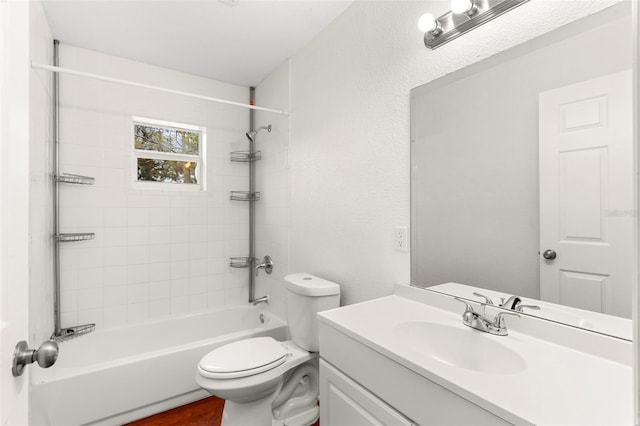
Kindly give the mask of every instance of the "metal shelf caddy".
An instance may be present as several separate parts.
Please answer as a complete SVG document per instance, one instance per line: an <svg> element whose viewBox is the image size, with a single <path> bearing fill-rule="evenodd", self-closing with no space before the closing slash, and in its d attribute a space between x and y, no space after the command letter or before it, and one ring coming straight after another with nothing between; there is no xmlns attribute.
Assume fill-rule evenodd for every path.
<svg viewBox="0 0 640 426"><path fill-rule="evenodd" d="M91 177L65 173L63 173L54 176L57 183L63 183L81 185L93 185L95 182L95 178Z"/></svg>
<svg viewBox="0 0 640 426"><path fill-rule="evenodd" d="M262 157L261 151L249 152L251 151L236 151L230 153L230 162L252 162L260 160Z"/></svg>
<svg viewBox="0 0 640 426"><path fill-rule="evenodd" d="M239 201L256 201L260 200L260 192L253 192L253 193L246 191L230 191L230 200Z"/></svg>
<svg viewBox="0 0 640 426"><path fill-rule="evenodd" d="M61 242L71 242L84 241L91 240L95 238L95 233L63 233L54 235L56 241Z"/></svg>
<svg viewBox="0 0 640 426"><path fill-rule="evenodd" d="M229 266L233 268L247 268L251 267L254 262L258 260L257 259L253 259L250 257L231 257L230 260Z"/></svg>
<svg viewBox="0 0 640 426"><path fill-rule="evenodd" d="M55 340L59 341L63 341L78 337L82 335L87 334L95 330L95 324L84 324L86 325L81 325L73 327L64 328L60 330L59 334L52 336Z"/></svg>
<svg viewBox="0 0 640 426"><path fill-rule="evenodd" d="M59 154L60 143L59 124L59 74L54 72L52 104L53 124L52 128L55 147L52 160L53 202L54 227L53 236L55 242L53 250L54 260L54 331L50 339L57 341L64 341L91 332L95 330L95 324L87 324L61 328L61 292L60 261L60 244L65 243L91 240L95 238L95 233L60 233L60 207L59 203L60 193L60 184L91 185L95 184L95 179L91 177L65 173L60 173ZM54 66L58 66L59 59L58 55L59 41L54 39L53 55Z"/></svg>
<svg viewBox="0 0 640 426"><path fill-rule="evenodd" d="M231 257L229 266L233 268L245 268L249 269L249 302L254 304L268 300L268 296L255 300L255 277L257 273L258 268L265 268L266 273L271 273L272 265L268 256L265 256L265 261L261 264L259 259L255 258L255 219L256 201L260 200L260 192L255 191L256 161L261 160L262 156L261 151L255 150L254 142L257 134L262 130L272 131L271 124L255 129L254 122L255 116L255 112L252 108L249 115L249 130L246 134L249 141L249 150L241 151L235 151L230 153L230 162L237 162L248 163L249 169L249 186L248 191L230 191L230 200L248 202L249 212L249 244L248 257ZM255 88L250 86L250 104L254 105L255 93ZM256 273L255 275L253 270L255 266Z"/></svg>

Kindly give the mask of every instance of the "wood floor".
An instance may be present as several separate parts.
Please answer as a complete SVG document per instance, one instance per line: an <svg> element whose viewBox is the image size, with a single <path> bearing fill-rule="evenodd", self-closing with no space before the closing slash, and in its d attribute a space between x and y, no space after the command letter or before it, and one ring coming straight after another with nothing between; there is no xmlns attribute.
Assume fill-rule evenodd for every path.
<svg viewBox="0 0 640 426"><path fill-rule="evenodd" d="M179 407L142 419L129 423L124 426L220 426L224 404L224 400L214 396ZM313 426L320 426L318 420Z"/></svg>
<svg viewBox="0 0 640 426"><path fill-rule="evenodd" d="M220 426L224 404L224 400L213 396L142 419L129 423L124 426Z"/></svg>

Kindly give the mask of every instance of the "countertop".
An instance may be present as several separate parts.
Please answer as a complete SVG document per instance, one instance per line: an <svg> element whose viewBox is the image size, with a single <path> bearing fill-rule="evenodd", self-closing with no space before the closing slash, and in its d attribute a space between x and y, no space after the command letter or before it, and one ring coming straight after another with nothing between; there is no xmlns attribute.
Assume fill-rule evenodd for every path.
<svg viewBox="0 0 640 426"><path fill-rule="evenodd" d="M628 364L571 347L571 342L560 344L512 329L508 336L496 336L474 330L462 324L461 315L464 308L461 304L456 312L416 301L398 294L319 313L319 320L422 376L514 424L557 425L633 425L633 384L632 367ZM446 364L414 349L396 336L394 328L397 324L408 321L424 321L453 325L471 333L481 333L486 339L496 339L523 357L527 363L523 371L510 374L493 374L470 370ZM507 318L507 325L516 321L542 321L532 318ZM631 344L612 340L617 347L631 351ZM607 337L595 336L594 345L607 344ZM549 322L549 333L555 333L553 324ZM590 339L587 331L571 331L588 334L583 339ZM413 289L402 292L411 293Z"/></svg>

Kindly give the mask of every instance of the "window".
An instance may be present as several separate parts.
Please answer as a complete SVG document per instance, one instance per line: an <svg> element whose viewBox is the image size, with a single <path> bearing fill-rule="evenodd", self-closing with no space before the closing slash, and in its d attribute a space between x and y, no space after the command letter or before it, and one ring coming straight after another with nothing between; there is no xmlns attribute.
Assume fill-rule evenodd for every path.
<svg viewBox="0 0 640 426"><path fill-rule="evenodd" d="M133 130L133 152L135 181L144 186L160 188L175 187L198 189L203 189L204 164L203 157L205 138L205 129L201 127L177 123L134 117Z"/></svg>

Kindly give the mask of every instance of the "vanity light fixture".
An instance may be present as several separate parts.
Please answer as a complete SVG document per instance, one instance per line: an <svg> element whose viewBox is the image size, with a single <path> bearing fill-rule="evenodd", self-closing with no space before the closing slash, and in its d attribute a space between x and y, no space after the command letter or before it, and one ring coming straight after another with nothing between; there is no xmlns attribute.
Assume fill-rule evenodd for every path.
<svg viewBox="0 0 640 426"><path fill-rule="evenodd" d="M471 16L477 13L478 8L476 5L474 0L451 0L451 11L454 14L466 14L467 16Z"/></svg>
<svg viewBox="0 0 640 426"><path fill-rule="evenodd" d="M430 14L425 14L419 19L418 23L419 29L424 33L424 42L427 48L434 49L448 42L522 4L530 0L452 0L451 5L451 10L437 18Z"/></svg>
<svg viewBox="0 0 640 426"><path fill-rule="evenodd" d="M441 28L440 24L433 15L429 13L424 13L426 14L422 15L418 22L418 26L420 30L425 33L428 32L435 34L441 33Z"/></svg>

